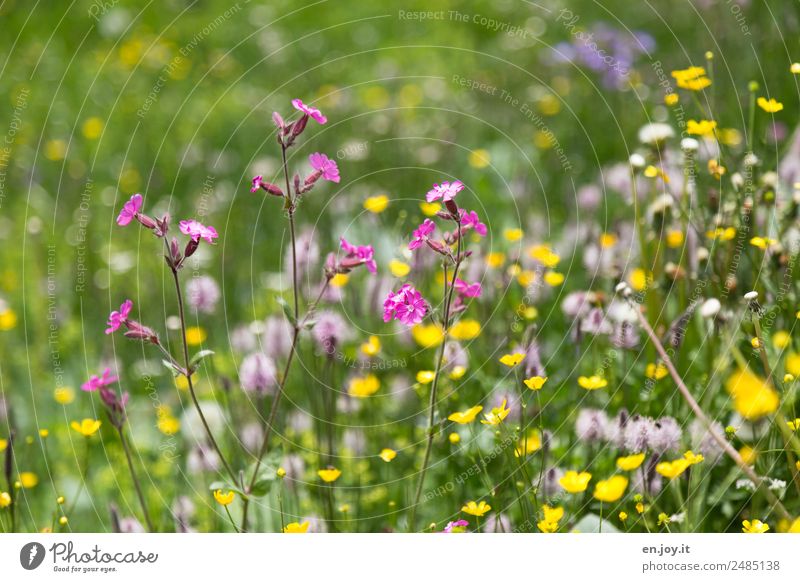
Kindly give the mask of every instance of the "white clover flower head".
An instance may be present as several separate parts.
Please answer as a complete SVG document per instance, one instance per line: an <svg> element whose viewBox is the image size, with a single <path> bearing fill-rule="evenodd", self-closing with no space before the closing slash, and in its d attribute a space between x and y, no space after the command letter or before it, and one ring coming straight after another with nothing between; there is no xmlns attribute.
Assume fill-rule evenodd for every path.
<svg viewBox="0 0 800 582"><path fill-rule="evenodd" d="M630 156L629 161L630 165L635 168L643 168L646 164L646 160L641 154L635 153Z"/></svg>
<svg viewBox="0 0 800 582"><path fill-rule="evenodd" d="M638 134L639 141L648 145L656 145L670 138L674 137L675 133L673 129L670 125L663 123L649 123L640 128Z"/></svg>
<svg viewBox="0 0 800 582"><path fill-rule="evenodd" d="M757 299L759 295L757 291L750 291L744 295L744 299L748 301L754 301Z"/></svg>
<svg viewBox="0 0 800 582"><path fill-rule="evenodd" d="M718 299L714 298L710 298L703 303L700 308L700 313L702 317L706 319L710 319L716 317L721 309L721 303Z"/></svg>
<svg viewBox="0 0 800 582"><path fill-rule="evenodd" d="M758 165L760 161L758 157L754 153L750 152L750 153L746 154L743 160L743 165L750 167Z"/></svg>
<svg viewBox="0 0 800 582"><path fill-rule="evenodd" d="M691 152L696 152L699 148L699 143L696 139L692 138L685 138L680 141L680 146L683 151L688 153Z"/></svg>

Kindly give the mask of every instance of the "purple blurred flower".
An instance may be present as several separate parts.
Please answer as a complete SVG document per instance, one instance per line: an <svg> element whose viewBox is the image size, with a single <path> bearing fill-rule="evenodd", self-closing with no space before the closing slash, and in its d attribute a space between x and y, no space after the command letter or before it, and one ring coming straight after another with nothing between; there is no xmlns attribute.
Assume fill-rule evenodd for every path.
<svg viewBox="0 0 800 582"><path fill-rule="evenodd" d="M579 440L589 443L600 441L607 432L608 418L604 411L596 409L590 409L586 408L581 410L578 415L575 426L576 435Z"/></svg>
<svg viewBox="0 0 800 582"><path fill-rule="evenodd" d="M195 310L205 313L213 313L221 296L221 293L218 285L212 277L203 275L190 280L187 284L187 290L188 302Z"/></svg>
<svg viewBox="0 0 800 582"><path fill-rule="evenodd" d="M480 282L469 284L458 277L455 282L455 286L456 292L465 297L473 298L480 297L481 293L481 286Z"/></svg>
<svg viewBox="0 0 800 582"><path fill-rule="evenodd" d="M328 355L332 355L337 347L341 342L349 337L350 331L346 321L338 313L330 311L323 311L318 315L317 322L312 331L312 334L319 347L325 351Z"/></svg>
<svg viewBox="0 0 800 582"><path fill-rule="evenodd" d="M115 383L118 381L118 377L111 375L111 370L106 367L102 374L102 376L92 375L89 380L82 385L82 390L87 391L95 391L101 388Z"/></svg>
<svg viewBox="0 0 800 582"><path fill-rule="evenodd" d="M677 451L680 447L682 432L680 427L675 419L671 417L663 417L655 421L649 443L650 447L655 453L662 454L668 451Z"/></svg>
<svg viewBox="0 0 800 582"><path fill-rule="evenodd" d="M243 360L239 370L239 375L242 387L247 392L254 392L260 395L266 394L277 385L276 369L272 360L262 353L258 352L249 355Z"/></svg>

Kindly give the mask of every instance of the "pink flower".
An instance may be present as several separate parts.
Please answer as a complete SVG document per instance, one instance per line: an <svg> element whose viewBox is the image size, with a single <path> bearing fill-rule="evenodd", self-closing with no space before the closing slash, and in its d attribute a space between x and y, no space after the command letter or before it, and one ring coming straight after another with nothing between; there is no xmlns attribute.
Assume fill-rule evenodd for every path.
<svg viewBox="0 0 800 582"><path fill-rule="evenodd" d="M252 180L252 186L250 190L252 194L253 193L257 191L261 188L263 179L263 175L256 175Z"/></svg>
<svg viewBox="0 0 800 582"><path fill-rule="evenodd" d="M373 274L378 270L374 258L374 250L371 245L363 246L358 246L350 244L344 237L341 237L340 242L342 250L344 250L346 254L345 258L341 261L340 266L348 270L356 267L362 264L366 265L367 269Z"/></svg>
<svg viewBox="0 0 800 582"><path fill-rule="evenodd" d="M136 217L142 206L143 202L143 198L141 194L138 193L131 196L131 198L124 205L117 218L117 224L121 226L126 226Z"/></svg>
<svg viewBox="0 0 800 582"><path fill-rule="evenodd" d="M330 159L324 154L318 152L310 155L309 157L309 161L312 167L320 174L323 179L331 181L338 184L340 181L339 169L335 161Z"/></svg>
<svg viewBox="0 0 800 582"><path fill-rule="evenodd" d="M481 286L480 282L469 284L462 280L457 278L455 282L455 288L457 292L461 295L472 298L479 297L481 294Z"/></svg>
<svg viewBox="0 0 800 582"><path fill-rule="evenodd" d="M306 105L299 99L292 100L292 105L298 110L311 117L320 124L324 124L327 122L327 118L317 109L313 107Z"/></svg>
<svg viewBox="0 0 800 582"><path fill-rule="evenodd" d="M89 380L82 385L82 390L87 391L95 391L118 381L118 377L112 376L109 368L106 368L103 372L101 377L94 375L91 376Z"/></svg>
<svg viewBox="0 0 800 582"><path fill-rule="evenodd" d="M431 190L428 191L426 198L429 203L441 198L444 203L454 199L459 192L464 189L464 185L459 181L455 181L453 182L444 182L440 185L438 184L434 184Z"/></svg>
<svg viewBox="0 0 800 582"><path fill-rule="evenodd" d="M131 311L134 303L129 299L122 303L118 311L112 311L108 318L107 323L108 327L105 331L106 334L110 334L119 329L127 320L127 318Z"/></svg>
<svg viewBox="0 0 800 582"><path fill-rule="evenodd" d="M427 306L426 302L420 293L411 284L405 284L399 289L397 293L390 292L384 302L384 322L388 322L393 319L397 319L406 325L410 327L420 323L427 312Z"/></svg>
<svg viewBox="0 0 800 582"><path fill-rule="evenodd" d="M435 223L430 219L425 219L423 223L413 232L413 239L408 246L409 250L415 250L424 244L429 236L436 228Z"/></svg>
<svg viewBox="0 0 800 582"><path fill-rule="evenodd" d="M209 243L213 243L214 239L218 238L218 232L212 227L208 227L195 220L184 220L179 223L180 231L184 234L191 237L193 241L198 242L201 238Z"/></svg>
<svg viewBox="0 0 800 582"><path fill-rule="evenodd" d="M482 236L486 236L487 232L487 228L485 224L481 223L476 212L474 211L467 211L461 208L460 212L462 231L465 231L470 229L474 229L476 233Z"/></svg>
<svg viewBox="0 0 800 582"><path fill-rule="evenodd" d="M462 520L452 521L447 524L442 533L464 533L464 529L469 526L469 522L465 520L461 519Z"/></svg>

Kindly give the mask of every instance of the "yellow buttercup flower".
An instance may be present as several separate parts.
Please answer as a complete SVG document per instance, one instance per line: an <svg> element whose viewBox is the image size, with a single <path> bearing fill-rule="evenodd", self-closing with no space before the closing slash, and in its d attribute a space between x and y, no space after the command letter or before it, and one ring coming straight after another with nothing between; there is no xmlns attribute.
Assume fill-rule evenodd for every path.
<svg viewBox="0 0 800 582"><path fill-rule="evenodd" d="M782 111L784 107L783 104L777 101L773 98L767 99L763 97L758 97L757 102L758 106L763 110L768 113L774 113Z"/></svg>
<svg viewBox="0 0 800 582"><path fill-rule="evenodd" d="M743 461L748 465L754 465L756 461L758 455L755 449L749 446L745 445L740 448L738 452Z"/></svg>
<svg viewBox="0 0 800 582"><path fill-rule="evenodd" d="M759 520L744 520L742 523L742 533L763 533L767 532L770 528L768 524L764 523Z"/></svg>
<svg viewBox="0 0 800 582"><path fill-rule="evenodd" d="M671 519L666 513L662 512L660 513L659 513L657 518L657 522L659 526L665 526L671 523Z"/></svg>
<svg viewBox="0 0 800 582"><path fill-rule="evenodd" d="M0 452L2 452L6 450L8 444L8 440L6 439L0 439Z"/></svg>
<svg viewBox="0 0 800 582"><path fill-rule="evenodd" d="M545 267L550 268L556 267L560 261L560 256L552 251L549 245L539 244L540 245L535 245L528 249L529 256L540 263Z"/></svg>
<svg viewBox="0 0 800 582"><path fill-rule="evenodd" d="M451 444L457 444L460 442L461 438L459 434L454 432L448 435L448 439Z"/></svg>
<svg viewBox="0 0 800 582"><path fill-rule="evenodd" d="M479 405L476 405L462 412L454 412L448 416L448 420L460 424L467 424L473 422L479 413L483 410L483 406Z"/></svg>
<svg viewBox="0 0 800 582"><path fill-rule="evenodd" d="M626 490L628 483L628 479L620 475L614 475L608 479L597 482L594 492L593 497L602 502L611 503L620 499Z"/></svg>
<svg viewBox="0 0 800 582"><path fill-rule="evenodd" d="M506 366L513 367L519 364L524 358L526 354L520 353L516 353L512 354L506 354L501 357L499 361Z"/></svg>
<svg viewBox="0 0 800 582"><path fill-rule="evenodd" d="M8 308L0 312L0 331L7 331L13 329L16 325L18 319L16 313L12 309Z"/></svg>
<svg viewBox="0 0 800 582"><path fill-rule="evenodd" d="M0 492L0 509L3 509L11 505L12 500L10 494L7 492Z"/></svg>
<svg viewBox="0 0 800 582"><path fill-rule="evenodd" d="M423 371L419 371L416 375L416 379L418 383L422 384L426 384L430 383L434 380L435 376L435 371L425 370Z"/></svg>
<svg viewBox="0 0 800 582"><path fill-rule="evenodd" d="M787 421L788 426L792 431L796 431L800 430L800 418L797 418L792 421Z"/></svg>
<svg viewBox="0 0 800 582"><path fill-rule="evenodd" d="M39 478L35 473L29 472L24 472L19 474L19 482L22 488L28 489L36 486L39 482Z"/></svg>
<svg viewBox="0 0 800 582"><path fill-rule="evenodd" d="M498 268L502 266L505 262L506 258L505 254L501 252L493 252L486 255L486 263L488 267L493 268Z"/></svg>
<svg viewBox="0 0 800 582"><path fill-rule="evenodd" d="M780 403L780 398L773 388L765 381L747 368L740 369L729 377L726 383L726 388L733 398L734 406L738 413L746 419L752 421L773 413L777 410Z"/></svg>
<svg viewBox="0 0 800 582"><path fill-rule="evenodd" d="M303 522L302 524L297 522L293 522L286 525L283 529L283 533L294 534L307 533L311 522Z"/></svg>
<svg viewBox="0 0 800 582"><path fill-rule="evenodd" d="M790 72L794 74L800 74L800 63L794 62L790 67Z"/></svg>
<svg viewBox="0 0 800 582"><path fill-rule="evenodd" d="M491 157L489 152L485 149L478 149L471 152L468 157L468 162L471 167L478 169L482 169L486 167L490 164Z"/></svg>
<svg viewBox="0 0 800 582"><path fill-rule="evenodd" d="M664 363L659 362L658 364L651 363L647 365L646 370L646 377L650 379L659 380L665 377L668 373L668 369Z"/></svg>
<svg viewBox="0 0 800 582"><path fill-rule="evenodd" d="M484 515L491 510L491 506L484 501L477 503L474 501L469 501L466 505L462 506L461 511L468 514L473 516L480 517Z"/></svg>
<svg viewBox="0 0 800 582"><path fill-rule="evenodd" d="M643 291L651 285L653 281L653 275L641 268L636 268L631 271L628 282L635 291L639 292Z"/></svg>
<svg viewBox="0 0 800 582"><path fill-rule="evenodd" d="M586 490L592 477L591 473L585 472L578 472L573 470L569 470L559 479L559 483L563 489L569 493L579 493Z"/></svg>
<svg viewBox="0 0 800 582"><path fill-rule="evenodd" d="M604 233L600 236L599 240L601 247L606 248L611 248L617 244L618 238L616 234L612 233Z"/></svg>
<svg viewBox="0 0 800 582"><path fill-rule="evenodd" d="M524 234L522 230L518 228L508 228L510 229L505 229L503 234L505 239L510 242L514 242L518 241L523 238Z"/></svg>
<svg viewBox="0 0 800 582"><path fill-rule="evenodd" d="M637 502L635 506L637 513L642 514L646 509L645 505L641 502Z"/></svg>
<svg viewBox="0 0 800 582"><path fill-rule="evenodd" d="M556 287L562 284L565 280L565 276L561 273L553 271L549 271L545 273L543 278L546 284L552 287Z"/></svg>
<svg viewBox="0 0 800 582"><path fill-rule="evenodd" d="M90 117L84 121L82 128L82 132L85 138L92 140L99 138L102 133L104 125L102 120L97 117Z"/></svg>
<svg viewBox="0 0 800 582"><path fill-rule="evenodd" d="M781 350L786 348L791 345L791 336L788 332L781 330L775 332L772 336L772 343L775 348Z"/></svg>
<svg viewBox="0 0 800 582"><path fill-rule="evenodd" d="M481 331L481 323L474 319L464 319L457 322L450 327L449 334L452 338L461 341L467 341L475 338L479 336Z"/></svg>
<svg viewBox="0 0 800 582"><path fill-rule="evenodd" d="M664 96L664 103L669 106L673 106L677 104L679 101L679 95L676 93L670 93Z"/></svg>
<svg viewBox="0 0 800 582"><path fill-rule="evenodd" d="M717 121L703 120L697 121L689 119L687 123L687 133L691 135L706 136L713 134L714 131L717 126Z"/></svg>
<svg viewBox="0 0 800 582"><path fill-rule="evenodd" d="M578 379L579 386L587 390L595 390L603 388L607 386L608 384L607 380L597 375L593 375L588 377L584 376L580 376Z"/></svg>
<svg viewBox="0 0 800 582"><path fill-rule="evenodd" d="M676 80L678 87L693 91L699 91L704 89L711 85L711 80L706 77L706 72L703 67L693 66L686 69L672 71L672 75Z"/></svg>
<svg viewBox="0 0 800 582"><path fill-rule="evenodd" d="M712 240L720 239L725 241L729 241L735 238L737 232L735 228L731 227L726 228L718 227L714 231L710 231L706 232L706 237Z"/></svg>
<svg viewBox="0 0 800 582"><path fill-rule="evenodd" d="M624 511L620 511L618 515L618 517L620 520L620 521L624 523L628 518L628 514Z"/></svg>
<svg viewBox="0 0 800 582"><path fill-rule="evenodd" d="M538 529L544 533L555 533L564 514L564 510L563 507L551 507L545 504L543 507L544 518L540 521L537 524Z"/></svg>
<svg viewBox="0 0 800 582"><path fill-rule="evenodd" d="M510 409L506 408L507 400L504 399L500 407L492 408L491 412L487 413L484 413L484 420L480 420L482 424L491 425L498 425L507 417L510 412Z"/></svg>
<svg viewBox="0 0 800 582"><path fill-rule="evenodd" d="M715 159L712 159L708 161L707 165L709 173L716 179L719 180L727 172L726 168L722 165Z"/></svg>
<svg viewBox="0 0 800 582"><path fill-rule="evenodd" d="M536 429L528 432L527 438L524 437L520 438L518 446L516 447L514 453L517 458L529 455L541 449L542 443L540 433Z"/></svg>
<svg viewBox="0 0 800 582"><path fill-rule="evenodd" d="M235 497L235 493L232 491L228 491L225 493L220 489L218 489L213 492L213 496L216 502L222 506L226 506L232 503Z"/></svg>
<svg viewBox="0 0 800 582"><path fill-rule="evenodd" d="M360 349L363 354L370 357L374 356L378 354L381 348L381 344L379 338L373 335L368 338L367 342L361 344Z"/></svg>
<svg viewBox="0 0 800 582"><path fill-rule="evenodd" d="M523 381L526 386L531 390L537 391L541 389L546 382L549 377L533 376L528 378Z"/></svg>
<svg viewBox="0 0 800 582"><path fill-rule="evenodd" d="M342 273L337 273L331 278L330 283L331 286L337 288L342 288L348 283L349 279L349 275Z"/></svg>
<svg viewBox="0 0 800 582"><path fill-rule="evenodd" d="M434 203L420 202L419 206L423 214L428 217L432 217L438 213L441 210L442 206L440 203Z"/></svg>
<svg viewBox="0 0 800 582"><path fill-rule="evenodd" d="M375 214L385 211L389 204L389 198L385 195L377 195L366 199L363 204L364 209Z"/></svg>
<svg viewBox="0 0 800 582"><path fill-rule="evenodd" d="M73 389L69 387L61 387L55 389L53 393L55 401L60 404L65 405L69 404L73 402L75 398L75 393Z"/></svg>
<svg viewBox="0 0 800 582"><path fill-rule="evenodd" d="M701 454L696 454L689 450L684 453L684 458L690 465L694 465L699 463L704 460L704 456Z"/></svg>
<svg viewBox="0 0 800 582"><path fill-rule="evenodd" d="M379 456L384 462L389 463L397 456L397 452L395 450L388 448L383 448L379 454Z"/></svg>
<svg viewBox="0 0 800 582"><path fill-rule="evenodd" d="M749 240L751 245L765 251L766 250L777 243L778 241L774 239L766 237L754 237Z"/></svg>
<svg viewBox="0 0 800 582"><path fill-rule="evenodd" d="M318 470L317 474L324 482L328 483L335 482L341 475L341 471L333 467L329 467L329 468Z"/></svg>
<svg viewBox="0 0 800 582"><path fill-rule="evenodd" d="M666 236L666 244L671 248L679 248L683 244L684 238L684 233L679 230L669 230Z"/></svg>
<svg viewBox="0 0 800 582"><path fill-rule="evenodd" d="M451 380L457 380L464 376L466 372L466 367L462 366L454 366L448 375Z"/></svg>
<svg viewBox="0 0 800 582"><path fill-rule="evenodd" d="M95 434L99 429L102 423L101 421L89 418L84 418L81 422L73 421L70 424L71 428L80 434L85 437L89 437Z"/></svg>
<svg viewBox="0 0 800 582"><path fill-rule="evenodd" d="M661 462L656 465L656 471L663 476L669 479L674 479L681 475L690 465L689 461L685 458Z"/></svg>
<svg viewBox="0 0 800 582"><path fill-rule="evenodd" d="M617 467L621 470L628 471L632 471L638 469L644 461L645 457L645 453L638 453L640 454L635 454L618 458L616 462Z"/></svg>
<svg viewBox="0 0 800 582"><path fill-rule="evenodd" d="M427 348L431 348L440 345L444 337L443 328L437 324L428 324L426 325L416 325L411 329L412 336L416 343L422 347Z"/></svg>
<svg viewBox="0 0 800 582"><path fill-rule="evenodd" d="M196 346L201 344L205 341L207 337L207 333L202 327L196 326L191 326L186 329L186 340L189 346Z"/></svg>
<svg viewBox="0 0 800 582"><path fill-rule="evenodd" d="M47 438L49 435L49 430L45 428L39 430L39 436L42 438Z"/></svg>
<svg viewBox="0 0 800 582"><path fill-rule="evenodd" d="M394 277L401 278L405 277L410 272L411 268L408 264L399 260L394 259L389 262L389 268L391 273Z"/></svg>
<svg viewBox="0 0 800 582"><path fill-rule="evenodd" d="M358 398L363 398L368 397L376 393L380 387L380 382L376 376L372 374L369 374L363 377L355 377L351 379L348 388L348 393L352 396Z"/></svg>

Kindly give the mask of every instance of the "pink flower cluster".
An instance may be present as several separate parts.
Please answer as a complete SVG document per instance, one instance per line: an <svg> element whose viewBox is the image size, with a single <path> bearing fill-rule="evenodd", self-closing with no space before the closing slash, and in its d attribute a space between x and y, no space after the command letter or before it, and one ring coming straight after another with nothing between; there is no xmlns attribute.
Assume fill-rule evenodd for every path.
<svg viewBox="0 0 800 582"><path fill-rule="evenodd" d="M182 220L179 224L179 228L182 233L188 236L196 243L201 239L213 245L214 239L218 238L218 234L215 228L210 226L206 226L195 220Z"/></svg>
<svg viewBox="0 0 800 582"><path fill-rule="evenodd" d="M429 190L426 196L427 202L430 203L440 199L444 202L448 202L454 199L458 193L464 189L464 185L460 181L448 182L446 181L441 184L434 184L431 190Z"/></svg>
<svg viewBox="0 0 800 582"><path fill-rule="evenodd" d="M473 298L480 297L482 291L480 282L469 284L458 277L455 281L455 289L458 294L464 297Z"/></svg>
<svg viewBox="0 0 800 582"><path fill-rule="evenodd" d="M356 267L362 265L366 265L367 269L374 275L377 271L376 261L374 259L374 250L371 245L361 246L351 245L343 236L340 239L341 248L346 254L344 258L339 262L339 270L345 270L342 272L347 272Z"/></svg>
<svg viewBox="0 0 800 582"><path fill-rule="evenodd" d="M390 292L387 298L384 302L384 322L388 322L395 318L410 327L415 325L421 322L427 312L427 303L420 293L411 284L405 284L396 292Z"/></svg>
<svg viewBox="0 0 800 582"><path fill-rule="evenodd" d="M292 100L292 104L294 108L300 111L305 115L310 117L320 124L324 124L327 122L327 118L322 114L320 110L311 106L304 104L302 100L298 99Z"/></svg>
<svg viewBox="0 0 800 582"><path fill-rule="evenodd" d="M108 327L105 331L106 334L110 334L119 329L127 320L133 306L133 302L129 299L121 304L119 311L112 311L107 322Z"/></svg>

